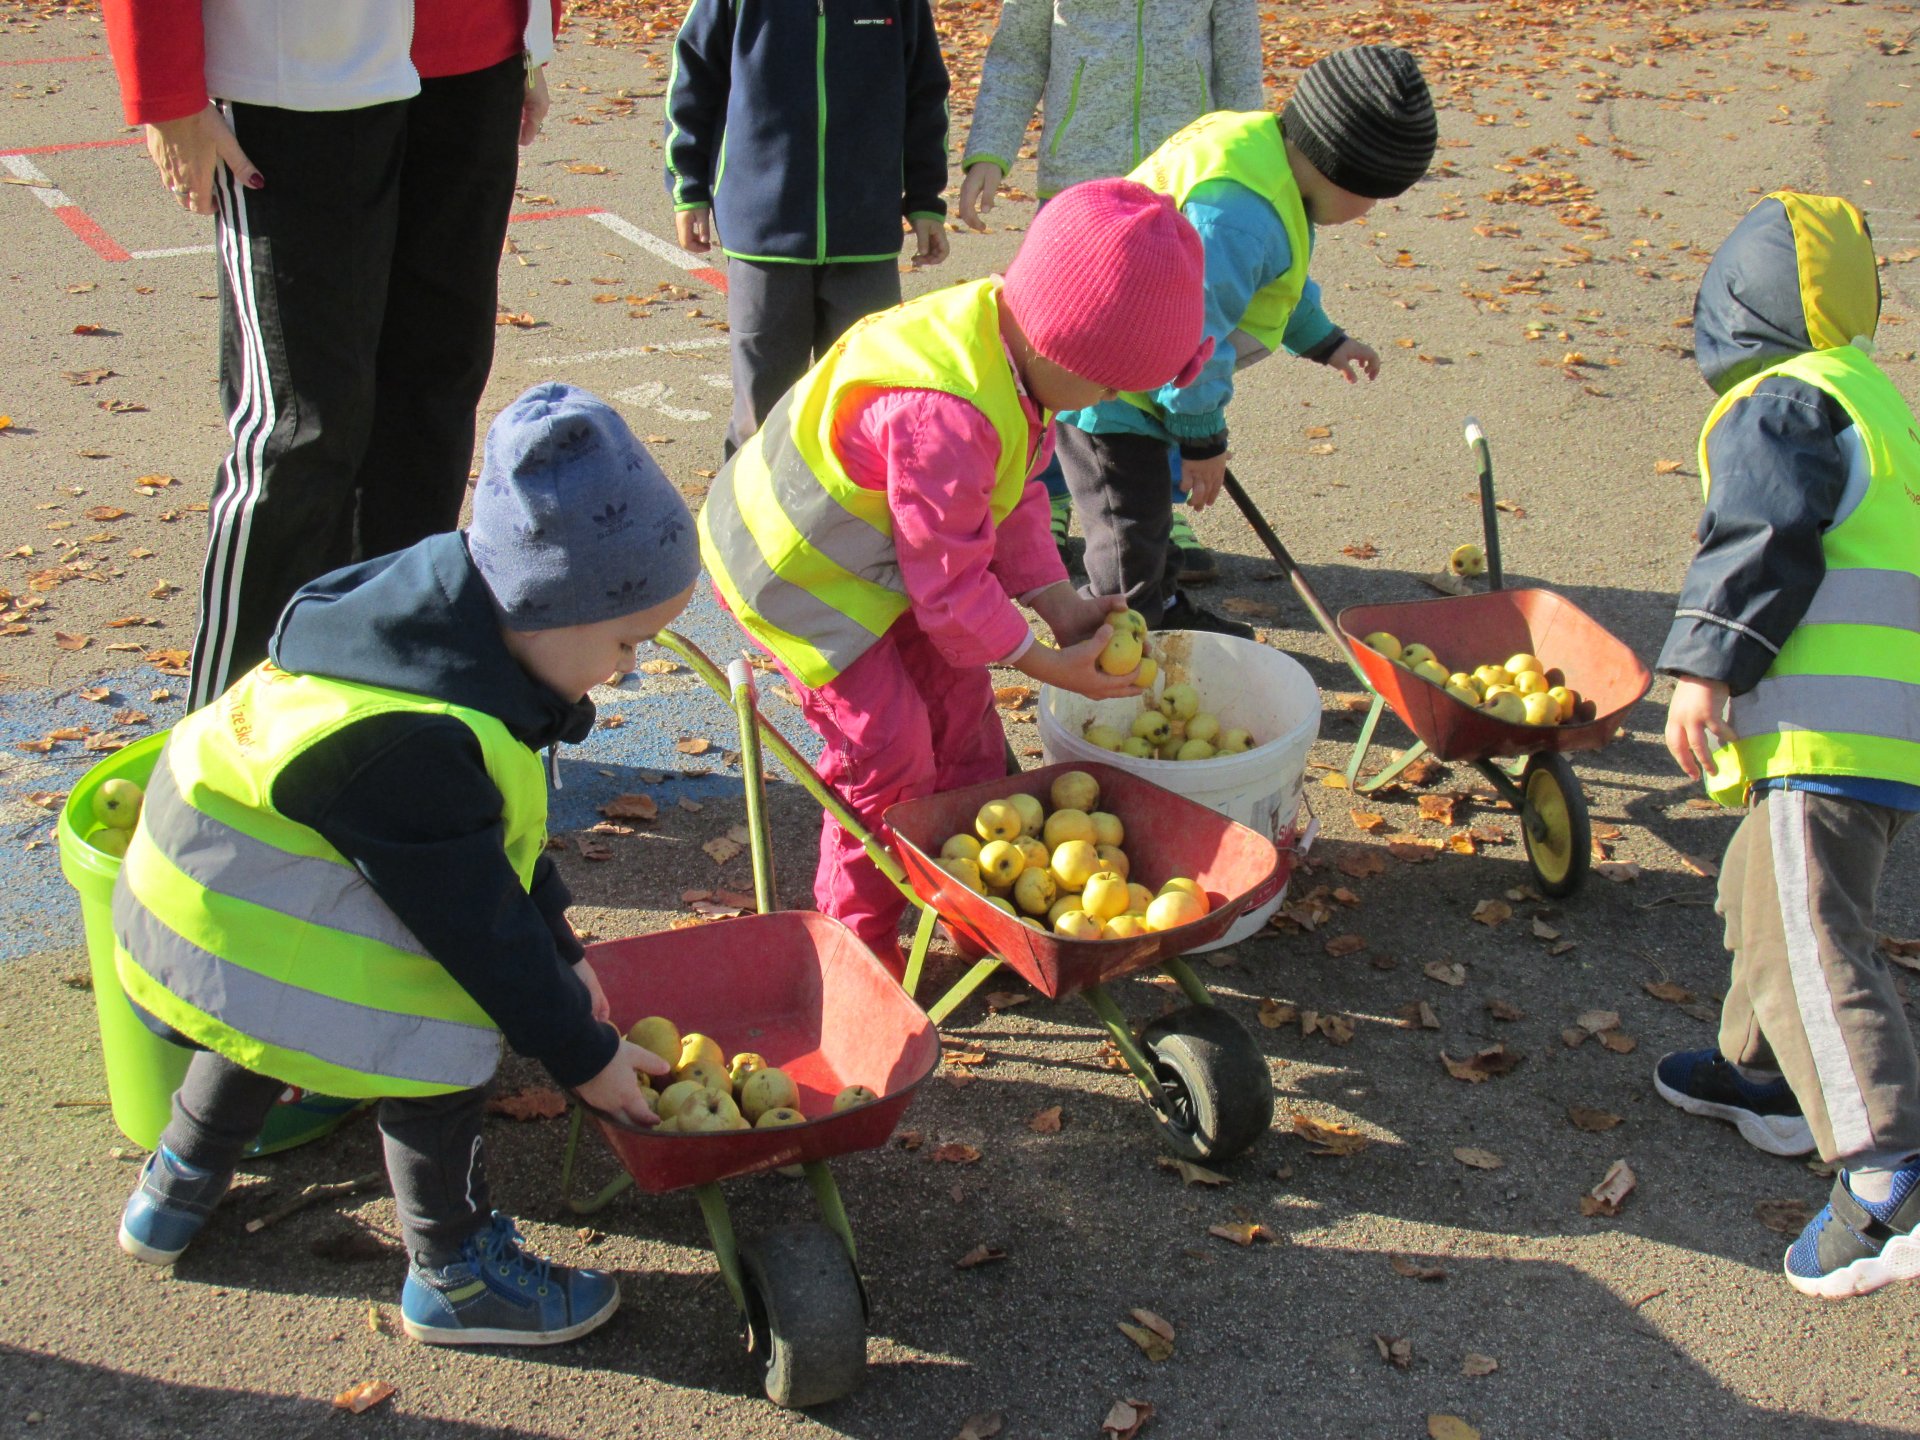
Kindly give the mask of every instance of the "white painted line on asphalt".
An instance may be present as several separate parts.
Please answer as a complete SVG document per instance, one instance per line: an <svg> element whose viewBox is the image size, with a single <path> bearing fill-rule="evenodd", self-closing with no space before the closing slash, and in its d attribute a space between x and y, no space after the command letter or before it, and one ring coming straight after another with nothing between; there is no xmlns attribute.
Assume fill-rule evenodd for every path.
<svg viewBox="0 0 1920 1440"><path fill-rule="evenodd" d="M687 252L657 237L615 214L600 209L586 217L683 270L689 271L702 268L701 262Z"/></svg>
<svg viewBox="0 0 1920 1440"><path fill-rule="evenodd" d="M131 251L131 258L139 260L167 258L215 253L216 247L210 244Z"/></svg>
<svg viewBox="0 0 1920 1440"><path fill-rule="evenodd" d="M705 421L712 418L711 411L681 407L667 403L667 399L675 392L662 381L649 381L614 392L612 397L615 401L656 411L670 419L691 422Z"/></svg>
<svg viewBox="0 0 1920 1440"><path fill-rule="evenodd" d="M17 178L51 209L57 210L74 204L70 197L54 185L50 178L22 154L0 154L0 164Z"/></svg>
<svg viewBox="0 0 1920 1440"><path fill-rule="evenodd" d="M725 337L710 338L650 344L640 344L563 356L553 355L530 358L522 363L537 366L559 366L629 358L646 354L666 352L683 352L727 347L731 341Z"/></svg>

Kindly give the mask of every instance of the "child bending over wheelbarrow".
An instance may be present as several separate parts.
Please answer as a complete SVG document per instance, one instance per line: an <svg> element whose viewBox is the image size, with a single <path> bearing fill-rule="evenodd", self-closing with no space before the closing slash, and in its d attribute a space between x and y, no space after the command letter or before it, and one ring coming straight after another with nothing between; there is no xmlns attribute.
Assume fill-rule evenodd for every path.
<svg viewBox="0 0 1920 1440"><path fill-rule="evenodd" d="M950 287L857 323L785 397L719 474L699 519L702 555L726 606L791 680L807 722L826 742L818 772L875 831L887 806L1003 774L1004 748L987 666L1007 663L1039 681L1102 699L1139 693L1135 686L1096 667L1122 599L1075 593L1050 538L1048 498L1035 477L1051 453L1052 413L1195 374L1204 360L1201 242L1170 201L1133 182L1107 179L1068 188L1035 218L1005 275ZM860 844L827 816L814 892L821 910L847 923L896 974L905 973L897 929L906 901ZM1015 600L1045 619L1064 650L1037 641Z"/></svg>

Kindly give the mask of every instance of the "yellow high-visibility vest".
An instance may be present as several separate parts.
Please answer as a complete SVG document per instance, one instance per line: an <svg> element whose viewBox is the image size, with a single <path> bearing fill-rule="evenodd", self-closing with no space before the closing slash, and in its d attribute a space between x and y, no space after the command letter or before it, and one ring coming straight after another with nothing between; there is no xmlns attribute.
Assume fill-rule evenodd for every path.
<svg viewBox="0 0 1920 1440"><path fill-rule="evenodd" d="M1890 380L1860 349L1848 344L1798 355L1751 376L1720 399L1703 427L1698 453L1704 491L1711 492L1707 437L1726 410L1770 376L1789 375L1830 394L1850 415L1864 448L1870 478L1857 506L1822 536L1825 574L1803 618L1754 689L1731 700L1728 718L1739 739L1715 752L1716 768L1707 781L1709 792L1726 805L1741 805L1751 782L1767 776L1858 776L1920 784L1920 423Z"/></svg>
<svg viewBox="0 0 1920 1440"><path fill-rule="evenodd" d="M989 507L996 526L1015 508L1027 483L1032 433L1001 338L996 300L1000 281L990 278L937 291L856 323L776 406L761 429L731 457L709 492L698 521L703 561L736 619L810 688L828 683L875 643L910 606L899 569L886 493L853 482L834 453L830 435L844 398L854 389L923 389L955 394L980 409L996 430L1001 445Z"/></svg>
<svg viewBox="0 0 1920 1440"><path fill-rule="evenodd" d="M402 692L284 671L268 662L247 673L221 697L174 727L151 778L141 816L115 887L113 911L118 974L128 994L139 1006L191 1039L259 1073L317 1091L349 1098L445 1094L484 1083L496 1068L503 1043L497 1026L378 896L358 871L316 831L277 812L271 799L275 777L308 748L361 718L393 711L452 716L466 724L478 739L487 773L503 796L503 845L520 883L528 888L546 839L547 784L539 758L494 715Z"/></svg>

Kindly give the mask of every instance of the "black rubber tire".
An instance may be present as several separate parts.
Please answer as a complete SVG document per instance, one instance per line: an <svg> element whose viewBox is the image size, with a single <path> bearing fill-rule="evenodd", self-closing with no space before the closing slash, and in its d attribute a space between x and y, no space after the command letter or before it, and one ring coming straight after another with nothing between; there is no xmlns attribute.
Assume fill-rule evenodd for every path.
<svg viewBox="0 0 1920 1440"><path fill-rule="evenodd" d="M867 1343L865 1305L858 1275L843 1243L830 1229L816 1222L781 1226L740 1247L747 1299L749 1348L762 1365L765 1394L778 1406L797 1409L837 1400L857 1390L864 1377Z"/></svg>
<svg viewBox="0 0 1920 1440"><path fill-rule="evenodd" d="M1177 1154L1192 1161L1222 1162L1243 1153L1271 1128L1274 1109L1273 1087L1267 1061L1243 1025L1217 1006L1196 1004L1148 1024L1141 1037L1167 1098L1167 1109L1158 1116L1162 1136Z"/></svg>
<svg viewBox="0 0 1920 1440"><path fill-rule="evenodd" d="M1591 861L1591 826L1582 790L1569 762L1559 753L1537 752L1530 756L1518 780L1523 798L1520 814L1522 834L1529 863L1541 893L1552 898L1566 898L1582 888ZM1548 834L1536 837L1535 828L1545 822Z"/></svg>

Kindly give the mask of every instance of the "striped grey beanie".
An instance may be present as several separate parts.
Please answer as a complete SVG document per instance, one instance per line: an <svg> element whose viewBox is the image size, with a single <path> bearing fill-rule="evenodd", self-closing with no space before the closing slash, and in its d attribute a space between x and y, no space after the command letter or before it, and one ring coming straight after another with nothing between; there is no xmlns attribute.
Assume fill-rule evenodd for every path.
<svg viewBox="0 0 1920 1440"><path fill-rule="evenodd" d="M1439 131L1429 89L1412 54L1396 45L1374 44L1333 51L1304 70L1279 118L1283 133L1334 185L1361 196L1378 199L1400 195L1425 175L1435 151Z"/></svg>

